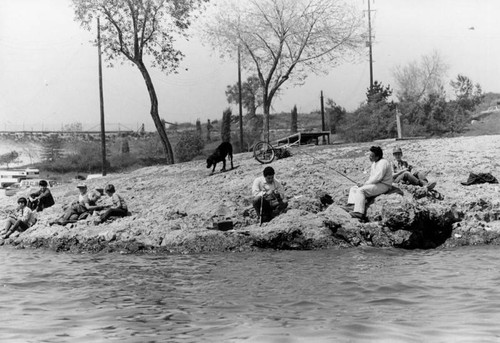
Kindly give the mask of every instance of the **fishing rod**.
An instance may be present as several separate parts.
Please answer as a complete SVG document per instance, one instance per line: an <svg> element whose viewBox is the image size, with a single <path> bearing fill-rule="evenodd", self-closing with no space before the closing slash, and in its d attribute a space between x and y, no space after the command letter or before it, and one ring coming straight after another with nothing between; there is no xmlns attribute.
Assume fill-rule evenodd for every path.
<svg viewBox="0 0 500 343"><path fill-rule="evenodd" d="M324 161L320 159L319 159L314 156L303 151L299 152L302 153L325 165L330 169L334 171L340 175L344 177L358 186L359 182L353 180L346 175L331 167Z"/></svg>

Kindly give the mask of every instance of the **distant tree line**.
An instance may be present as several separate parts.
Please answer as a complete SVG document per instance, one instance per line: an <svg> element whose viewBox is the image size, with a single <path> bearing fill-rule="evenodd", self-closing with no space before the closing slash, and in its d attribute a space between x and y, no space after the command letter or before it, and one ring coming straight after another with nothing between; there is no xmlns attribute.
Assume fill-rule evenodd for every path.
<svg viewBox="0 0 500 343"><path fill-rule="evenodd" d="M403 129L403 135L408 136L437 136L458 134L462 132L470 121L475 110L483 98L482 90L480 84L475 84L466 76L459 74L449 84L453 92L449 100L445 90L445 75L448 67L435 52L428 56L424 56L418 61L412 62L405 66L395 67L394 76L397 86L396 101L388 101L393 92L390 86L384 86L381 82L375 81L372 87L367 90L365 103L352 113L340 115L340 120L337 124L338 132L344 140L354 142L397 137L396 113L400 112Z"/></svg>

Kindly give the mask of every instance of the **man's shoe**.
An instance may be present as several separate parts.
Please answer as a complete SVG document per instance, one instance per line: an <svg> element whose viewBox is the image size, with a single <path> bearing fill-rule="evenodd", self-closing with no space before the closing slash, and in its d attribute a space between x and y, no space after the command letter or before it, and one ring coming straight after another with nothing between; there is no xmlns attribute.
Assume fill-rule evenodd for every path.
<svg viewBox="0 0 500 343"><path fill-rule="evenodd" d="M354 205L349 204L347 205L339 206L347 212L349 212L353 211L354 207Z"/></svg>
<svg viewBox="0 0 500 343"><path fill-rule="evenodd" d="M364 219L364 217L365 217L363 213L357 212L350 212L351 217L359 219Z"/></svg>
<svg viewBox="0 0 500 343"><path fill-rule="evenodd" d="M425 186L427 190L428 191L433 190L436 185L436 182L433 182L429 183Z"/></svg>

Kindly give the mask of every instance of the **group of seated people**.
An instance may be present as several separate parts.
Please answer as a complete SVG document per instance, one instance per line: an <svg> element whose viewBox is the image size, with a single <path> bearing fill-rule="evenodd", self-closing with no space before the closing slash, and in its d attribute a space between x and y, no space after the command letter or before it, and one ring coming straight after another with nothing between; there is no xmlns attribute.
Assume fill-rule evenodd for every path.
<svg viewBox="0 0 500 343"><path fill-rule="evenodd" d="M353 205L352 211L348 208L350 214L353 218L364 219L367 199L386 193L392 188L393 183L405 183L425 187L429 190L433 189L437 183L428 181L426 172L418 171L402 159L402 150L398 146L393 150L394 160L393 164L383 157L383 151L378 145L370 148L369 158L372 163L369 179L363 184L351 187L347 204ZM97 211L101 211L94 221L96 225L105 221L111 216L120 217L127 216L128 210L127 205L123 197L116 193L115 187L111 184L106 185L105 189L99 188L89 191L86 184L77 184L80 194L78 199L66 207L64 214L49 225L57 224L63 225L85 219ZM252 186L253 206L259 218L261 223L268 222L281 213L285 212L288 206L288 201L282 183L275 179L275 170L271 167L265 167L262 176L255 179ZM30 194L30 200L23 197L19 198L17 211L10 215L1 234L6 239L15 231L24 231L36 222L36 217L34 211L39 212L55 203L46 182L42 179L39 191ZM97 204L98 200L103 196L104 192L111 198L112 204L108 205Z"/></svg>
<svg viewBox="0 0 500 343"><path fill-rule="evenodd" d="M80 192L78 200L74 201L66 207L63 215L56 220L50 223L50 225L56 224L63 225L85 219L96 211L100 211L99 215L94 220L94 224L98 225L112 217L124 217L128 215L128 207L123 197L116 193L114 185L110 184L106 185L104 189L99 188L89 191L87 185L78 183L77 187ZM0 238L6 239L16 231L22 232L35 224L37 220L36 213L54 205L55 201L45 180L39 182L40 189L30 194L29 198L23 197L18 198L18 206L15 211L10 214L6 220L4 228L0 233ZM97 204L97 201L103 196L104 192L111 200L111 204L107 205Z"/></svg>
<svg viewBox="0 0 500 343"><path fill-rule="evenodd" d="M373 146L370 148L369 158L372 163L369 178L364 184L358 184L350 189L347 209L353 218L365 219L366 200L388 192L392 189L394 183L402 183L424 187L430 192L436 186L436 182L430 182L427 178L428 172L418 171L401 158L403 155L401 147L397 147L393 149L394 162L391 164L387 159L383 158L383 150L378 146ZM288 203L282 184L274 178L275 173L273 167L266 167L263 172L263 176L256 179L253 183L252 190L253 198L253 205L261 223L270 221L273 218L287 209Z"/></svg>
<svg viewBox="0 0 500 343"><path fill-rule="evenodd" d="M50 223L50 225L58 224L63 225L76 222L76 221L86 219L95 212L100 212L94 222L96 225L106 221L109 217L125 217L128 213L128 208L124 199L116 191L114 185L110 184L106 185L104 189L100 188L96 188L89 191L86 184L81 183L77 185L77 187L80 193L78 199L67 206L63 215L56 220ZM98 200L100 200L104 193L111 199L112 204L106 205L102 204L98 204Z"/></svg>
<svg viewBox="0 0 500 343"><path fill-rule="evenodd" d="M21 197L17 199L18 206L14 212L10 213L7 219L6 219L4 228L0 232L0 237L4 239L8 238L13 233L16 231L24 231L36 223L36 212L40 212L44 209L50 207L56 203L48 187L48 183L44 180L39 180L39 190L31 193L29 197Z"/></svg>
<svg viewBox="0 0 500 343"><path fill-rule="evenodd" d="M383 158L383 150L378 146L371 146L370 151L369 158L372 163L369 178L364 184L351 187L348 200L348 204L354 205L353 211L350 211L350 215L354 218L365 220L366 202L368 198L372 198L390 191L392 187L393 183L402 183L424 187L429 191L436 187L436 182L429 182L427 178L428 172L418 171L402 159L402 149L398 147L394 148L393 153L395 161L392 165L387 159Z"/></svg>

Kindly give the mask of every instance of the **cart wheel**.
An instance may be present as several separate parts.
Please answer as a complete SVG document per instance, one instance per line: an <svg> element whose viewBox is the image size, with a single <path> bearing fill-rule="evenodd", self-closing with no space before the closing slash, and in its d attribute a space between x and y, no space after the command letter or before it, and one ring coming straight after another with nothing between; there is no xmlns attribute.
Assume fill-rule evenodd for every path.
<svg viewBox="0 0 500 343"><path fill-rule="evenodd" d="M268 143L263 141L259 141L261 142L256 143L253 149L254 157L257 161L263 164L271 163L274 159L275 157L275 153L274 149L271 144Z"/></svg>

